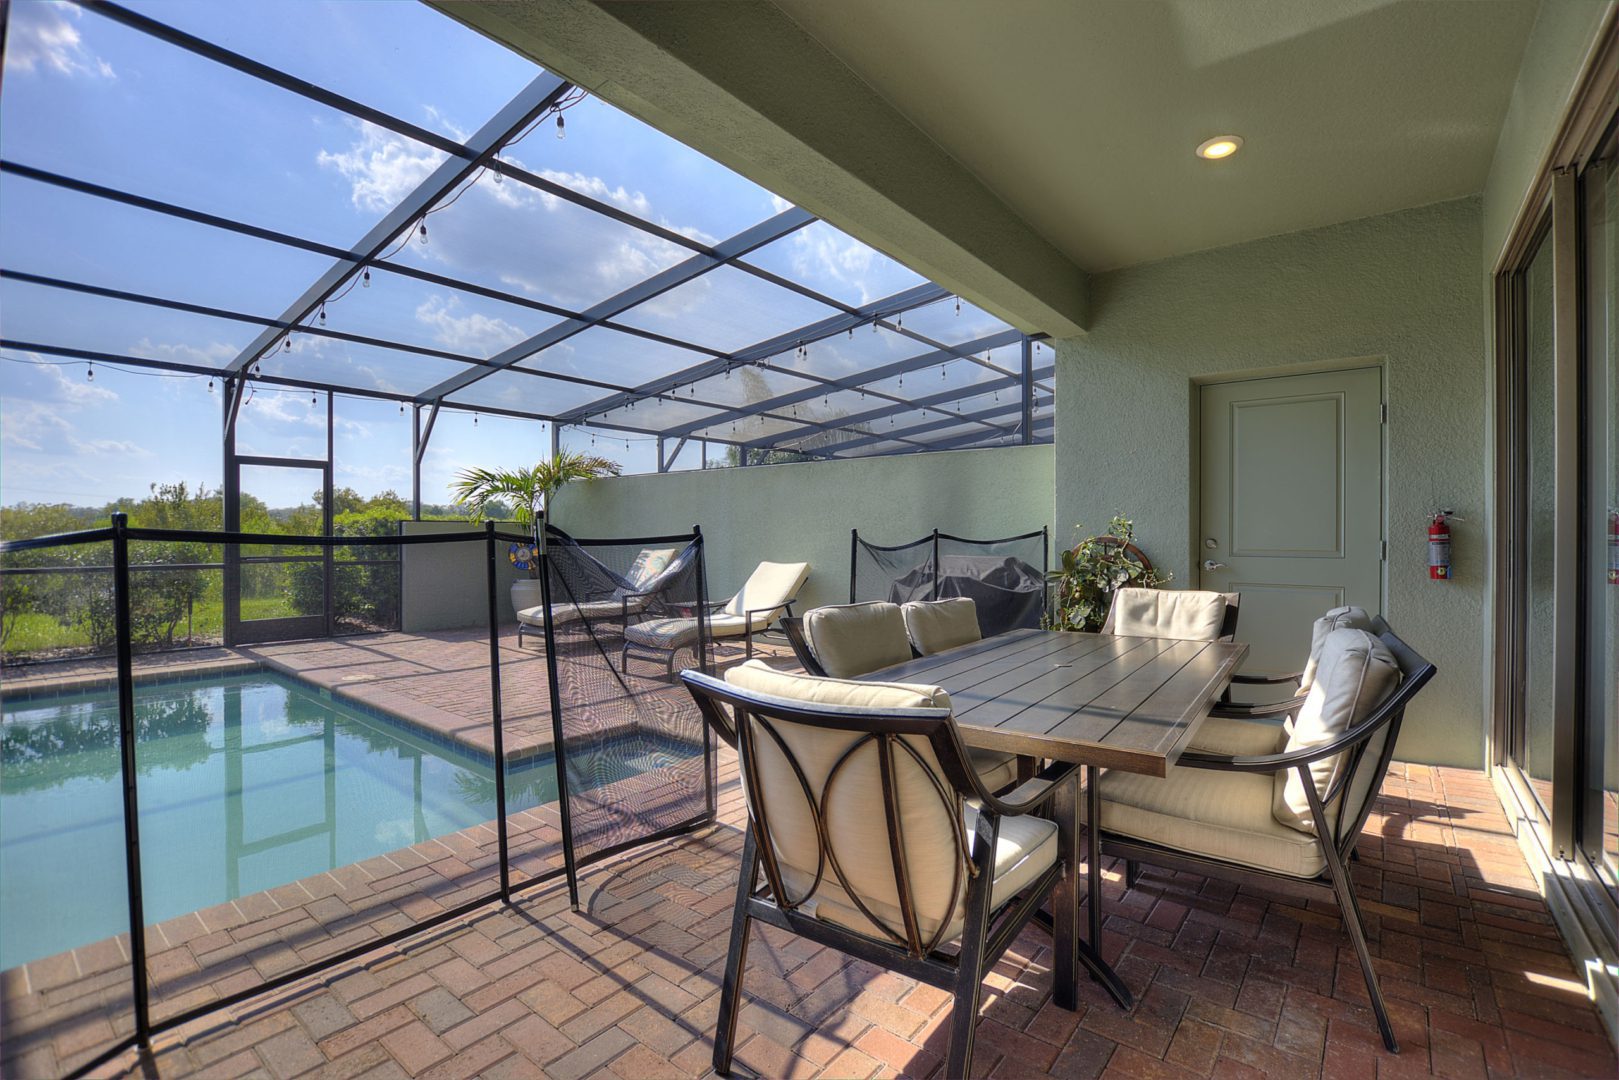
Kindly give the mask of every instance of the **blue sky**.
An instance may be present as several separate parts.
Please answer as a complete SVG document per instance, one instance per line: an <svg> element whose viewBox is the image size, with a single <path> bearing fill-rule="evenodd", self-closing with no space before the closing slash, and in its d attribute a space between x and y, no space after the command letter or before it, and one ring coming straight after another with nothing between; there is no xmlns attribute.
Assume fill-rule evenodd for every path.
<svg viewBox="0 0 1619 1080"><path fill-rule="evenodd" d="M0 114L0 151L7 159L346 248L442 161L442 153L151 39L69 4L27 0L12 4ZM540 72L530 63L416 2L166 2L131 5L154 18L456 139L469 136ZM0 501L104 502L164 480L220 485L220 383L112 369L11 352L0 366ZM8 268L274 317L328 266L324 257L9 177L0 178L0 250ZM429 243L408 242L394 260L570 308L584 308L687 256L685 248L487 172L453 206L429 217ZM604 103L589 99L568 112L565 140L548 122L506 153L507 160L694 239L715 242L787 208L783 200ZM0 283L0 327L7 338L221 367L255 337L254 326L10 282ZM328 309L328 327L488 357L555 322L545 313L380 272ZM710 273L626 315L624 322L724 350L740 348L830 314L832 309L730 268ZM752 262L846 302L859 304L920 283L917 274L820 222L759 251ZM464 368L454 362L304 336L262 363L265 371L413 394ZM365 492L409 489L409 419L396 404L338 396L335 482ZM457 468L527 462L546 451L546 424L444 412L425 461L424 500L440 503ZM523 362L522 366L636 383L704 360L703 355L599 328ZM245 405L239 438L243 452L306 457L324 453L323 403L263 387ZM569 408L600 396L593 390L506 372L473 385L460 398L470 404L547 411ZM818 346L805 365L829 376L919 352L898 334L865 332ZM957 317L951 304L915 314L946 338L966 341L1003 325L970 305ZM654 467L650 438L599 433L595 449L640 472ZM304 501L308 479L300 472L265 482L259 494L275 506ZM718 401L746 400L741 381L712 379L699 392ZM960 362L934 378L943 386L980 380L986 374ZM770 393L809 384L773 373ZM568 430L565 444L590 447L591 433Z"/></svg>

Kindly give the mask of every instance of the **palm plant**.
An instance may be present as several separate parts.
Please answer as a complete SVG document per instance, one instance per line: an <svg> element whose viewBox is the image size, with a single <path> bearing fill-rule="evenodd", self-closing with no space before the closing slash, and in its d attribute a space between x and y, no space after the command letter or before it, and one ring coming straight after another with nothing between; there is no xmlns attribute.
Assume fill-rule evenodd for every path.
<svg viewBox="0 0 1619 1080"><path fill-rule="evenodd" d="M472 522L481 522L494 504L509 501L514 508L515 520L533 535L538 546L543 547L542 515L559 491L570 483L620 475L623 467L618 463L600 456L564 450L529 467L514 469L469 468L461 471L453 487L458 505L467 511Z"/></svg>

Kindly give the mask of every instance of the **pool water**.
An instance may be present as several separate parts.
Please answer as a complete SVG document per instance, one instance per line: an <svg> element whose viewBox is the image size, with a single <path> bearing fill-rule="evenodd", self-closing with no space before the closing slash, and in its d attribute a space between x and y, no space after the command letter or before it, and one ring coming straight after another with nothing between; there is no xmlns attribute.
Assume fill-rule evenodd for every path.
<svg viewBox="0 0 1619 1080"><path fill-rule="evenodd" d="M155 923L479 824L497 816L491 766L339 702L310 684L267 671L187 683L136 688L138 794L146 922ZM0 734L0 970L109 937L128 930L116 698L111 690L6 703ZM507 771L508 809L513 812L556 800L554 761L547 754ZM621 764L607 782L668 764L691 751L650 745L610 756Z"/></svg>

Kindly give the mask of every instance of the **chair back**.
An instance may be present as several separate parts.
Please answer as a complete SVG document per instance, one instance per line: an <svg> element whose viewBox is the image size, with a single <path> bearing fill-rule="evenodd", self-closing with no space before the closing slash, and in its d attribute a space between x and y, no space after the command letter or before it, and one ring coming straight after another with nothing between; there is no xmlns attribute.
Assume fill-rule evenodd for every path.
<svg viewBox="0 0 1619 1080"><path fill-rule="evenodd" d="M821 917L898 946L917 958L935 950L957 927L972 867L964 814L966 798L981 797L952 720L947 696L939 688L812 678L782 673L755 661L730 670L726 682L688 670L680 675L713 729L737 750L748 812L771 893L779 908Z"/></svg>
<svg viewBox="0 0 1619 1080"><path fill-rule="evenodd" d="M812 609L803 616L803 626L808 647L825 674L835 678L852 678L910 660L912 653L901 609L892 603L875 601L846 605L834 605Z"/></svg>
<svg viewBox="0 0 1619 1080"><path fill-rule="evenodd" d="M1398 637L1380 617L1370 618L1368 631L1340 627L1323 646L1318 679L1298 717L1284 753L1319 746L1335 750L1308 765L1314 791L1308 791L1298 766L1278 773L1274 809L1278 821L1314 833L1314 808L1317 804L1329 825L1333 842L1345 856L1361 830L1394 752L1407 705L1438 671L1434 666ZM1333 713L1348 719L1348 726L1335 733L1322 731L1321 718L1330 722Z"/></svg>
<svg viewBox="0 0 1619 1080"><path fill-rule="evenodd" d="M1331 631L1343 628L1371 630L1372 626L1371 616L1362 607L1351 605L1331 608L1313 623L1311 645L1308 657L1300 677L1298 692L1300 696L1307 694L1315 680L1322 647Z"/></svg>
<svg viewBox="0 0 1619 1080"><path fill-rule="evenodd" d="M934 601L914 601L902 605L901 611L905 627L911 646L917 654L924 656L980 640L982 636L975 602L971 598L960 597Z"/></svg>
<svg viewBox="0 0 1619 1080"><path fill-rule="evenodd" d="M1122 635L1200 641L1234 641L1240 594L1193 590L1173 590L1121 587L1115 591L1101 632Z"/></svg>
<svg viewBox="0 0 1619 1080"><path fill-rule="evenodd" d="M795 657L799 664L807 674L819 677L825 677L826 673L814 655L807 640L801 616L786 616L781 619L779 624L791 647Z"/></svg>
<svg viewBox="0 0 1619 1080"><path fill-rule="evenodd" d="M725 614L742 617L751 612L755 613L752 620L758 627L767 627L779 612L795 599L810 570L809 563L777 563L765 561L759 564L741 588L728 602L723 610Z"/></svg>

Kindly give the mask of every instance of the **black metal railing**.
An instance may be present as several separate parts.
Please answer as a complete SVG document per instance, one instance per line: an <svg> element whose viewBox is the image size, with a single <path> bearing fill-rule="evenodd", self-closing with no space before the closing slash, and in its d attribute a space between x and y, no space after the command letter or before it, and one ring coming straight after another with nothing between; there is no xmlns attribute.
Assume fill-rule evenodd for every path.
<svg viewBox="0 0 1619 1080"><path fill-rule="evenodd" d="M338 966L406 937L462 917L483 906L566 876L572 893L577 870L619 852L623 846L597 850L575 859L565 813L560 836L564 865L534 868L522 882L512 882L507 793L507 763L502 705L499 584L504 562L497 543L530 543L530 536L498 531L492 522L479 529L385 537L310 536L132 528L124 514L113 514L111 527L0 543L0 555L95 544L111 544L111 563L88 568L111 576L119 767L123 817L123 842L130 936L129 949L134 1030L74 1069L73 1076L85 1074L133 1046L147 1047L153 1035L259 994ZM430 545L480 543L485 572L489 678L498 860L498 887L355 945L200 1003L160 1016L153 1015L142 871L139 805L142 784L138 769L135 653L131 617L131 578L148 570L178 568L177 564L131 564L130 545L149 542L225 545L340 548L388 546L395 554L391 562L404 566L403 548ZM562 708L552 708L551 723L558 798L565 810L570 796ZM708 817L687 827L699 827L712 819L712 792ZM19 572L56 572L57 568L38 567ZM83 572L86 566L61 567L61 572ZM552 695L557 693L554 673L550 678ZM204 563L197 567L215 568L224 564Z"/></svg>

